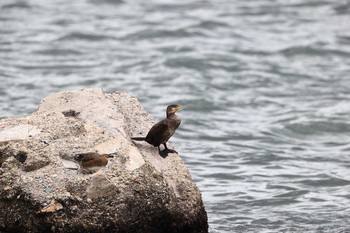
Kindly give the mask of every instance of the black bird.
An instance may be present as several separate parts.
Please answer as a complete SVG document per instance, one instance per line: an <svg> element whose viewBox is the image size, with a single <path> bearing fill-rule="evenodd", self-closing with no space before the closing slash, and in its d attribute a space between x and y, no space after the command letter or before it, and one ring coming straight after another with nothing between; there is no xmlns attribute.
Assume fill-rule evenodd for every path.
<svg viewBox="0 0 350 233"><path fill-rule="evenodd" d="M166 115L167 117L156 124L150 129L146 137L134 137L130 138L133 140L140 141L145 141L155 147L158 147L159 153L161 153L159 145L163 144L165 148L165 150L164 151L168 153L178 153L174 150L170 149L169 150L166 144L169 139L175 132L175 131L179 126L181 122L181 120L175 113L182 108L178 105L169 105L166 111Z"/></svg>

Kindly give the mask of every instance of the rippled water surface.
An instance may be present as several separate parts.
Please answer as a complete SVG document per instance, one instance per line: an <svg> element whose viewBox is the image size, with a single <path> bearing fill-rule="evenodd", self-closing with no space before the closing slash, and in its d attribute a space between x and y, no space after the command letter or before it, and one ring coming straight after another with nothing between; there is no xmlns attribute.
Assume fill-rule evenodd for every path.
<svg viewBox="0 0 350 233"><path fill-rule="evenodd" d="M181 153L203 195L212 233L223 232L350 232L350 2L327 0L179 0L49 0L28 0L24 1L0 0L0 117L21 116L33 112L41 99L53 92L101 86L106 92L127 91L139 98L145 108L159 119L163 117L166 104L179 103L188 107L180 113L183 120L181 127L171 141Z"/></svg>

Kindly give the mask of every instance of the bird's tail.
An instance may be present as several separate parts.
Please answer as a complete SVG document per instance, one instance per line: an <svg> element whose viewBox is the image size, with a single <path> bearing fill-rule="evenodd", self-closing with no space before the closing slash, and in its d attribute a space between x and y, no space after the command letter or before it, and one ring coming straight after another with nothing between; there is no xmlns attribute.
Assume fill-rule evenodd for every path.
<svg viewBox="0 0 350 233"><path fill-rule="evenodd" d="M146 137L131 137L132 140L139 141L145 141Z"/></svg>

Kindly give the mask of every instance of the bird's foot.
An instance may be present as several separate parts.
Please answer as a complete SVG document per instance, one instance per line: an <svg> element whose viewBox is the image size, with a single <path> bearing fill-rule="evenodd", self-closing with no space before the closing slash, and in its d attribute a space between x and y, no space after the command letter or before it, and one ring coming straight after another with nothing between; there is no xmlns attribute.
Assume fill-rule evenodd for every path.
<svg viewBox="0 0 350 233"><path fill-rule="evenodd" d="M166 151L168 153L174 153L178 154L178 152L172 149L169 149L166 144L165 142L164 144L163 144L165 148L164 151Z"/></svg>
<svg viewBox="0 0 350 233"><path fill-rule="evenodd" d="M168 153L174 153L178 154L178 152L172 149L168 149L168 148L164 150Z"/></svg>
<svg viewBox="0 0 350 233"><path fill-rule="evenodd" d="M165 149L161 151L159 151L159 155L164 158L168 156L169 153L174 153L178 154L179 153L174 150L170 149Z"/></svg>

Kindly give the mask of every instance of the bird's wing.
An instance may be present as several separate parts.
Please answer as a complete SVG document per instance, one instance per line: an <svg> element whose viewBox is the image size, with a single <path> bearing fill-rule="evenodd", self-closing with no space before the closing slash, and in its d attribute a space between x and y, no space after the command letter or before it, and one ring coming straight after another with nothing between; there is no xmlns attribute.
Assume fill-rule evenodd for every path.
<svg viewBox="0 0 350 233"><path fill-rule="evenodd" d="M148 137L152 137L158 135L160 135L158 134L164 132L168 131L169 127L169 123L167 121L163 120L159 122L152 127L149 132L147 136Z"/></svg>
<svg viewBox="0 0 350 233"><path fill-rule="evenodd" d="M156 146L163 143L167 141L171 135L168 135L170 131L169 132L169 127L170 127L169 123L167 120L163 120L159 122L152 127L146 137L146 141Z"/></svg>

